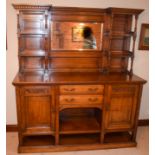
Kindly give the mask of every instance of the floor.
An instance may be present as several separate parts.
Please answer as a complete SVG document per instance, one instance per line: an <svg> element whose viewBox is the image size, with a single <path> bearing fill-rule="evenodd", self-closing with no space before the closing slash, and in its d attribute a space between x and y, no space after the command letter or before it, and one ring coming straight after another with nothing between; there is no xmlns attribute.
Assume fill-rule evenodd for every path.
<svg viewBox="0 0 155 155"><path fill-rule="evenodd" d="M138 144L137 147L131 148L114 149L104 150L86 151L81 151L65 152L47 153L34 153L20 154L21 155L149 155L149 128L147 127L139 127L138 130L137 136L137 140ZM8 132L7 135L7 142L6 146L7 150L7 155L19 155L17 152L17 148L18 142L17 133L15 132Z"/></svg>

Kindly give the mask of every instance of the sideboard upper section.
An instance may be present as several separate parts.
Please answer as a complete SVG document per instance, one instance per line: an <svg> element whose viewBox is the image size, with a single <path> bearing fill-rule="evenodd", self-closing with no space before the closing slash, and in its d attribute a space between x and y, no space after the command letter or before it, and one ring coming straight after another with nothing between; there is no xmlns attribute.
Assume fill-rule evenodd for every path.
<svg viewBox="0 0 155 155"><path fill-rule="evenodd" d="M17 25L18 29L18 40L19 72L118 72L133 73L133 63L135 54L135 43L136 39L138 15L144 10L142 9L116 8L107 8L103 9L97 8L88 8L66 7L57 7L50 5L33 5L13 4L13 6L18 12L18 21ZM95 46L91 46L91 48L85 47L85 39L83 35L84 30L86 27L91 29Z"/></svg>

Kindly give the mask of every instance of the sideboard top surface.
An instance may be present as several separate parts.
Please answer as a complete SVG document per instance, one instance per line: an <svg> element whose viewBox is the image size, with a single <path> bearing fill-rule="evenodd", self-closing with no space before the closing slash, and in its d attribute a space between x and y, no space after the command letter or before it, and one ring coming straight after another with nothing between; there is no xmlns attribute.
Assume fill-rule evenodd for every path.
<svg viewBox="0 0 155 155"><path fill-rule="evenodd" d="M71 73L67 72L61 73L42 74L40 73L18 73L15 78L13 82L14 85L37 84L41 84L45 85L52 84L92 84L117 83L142 83L142 84L146 83L146 81L139 77L133 74L134 75L131 75L123 73L111 73L107 74L101 73L93 73L95 72L85 73L75 72Z"/></svg>

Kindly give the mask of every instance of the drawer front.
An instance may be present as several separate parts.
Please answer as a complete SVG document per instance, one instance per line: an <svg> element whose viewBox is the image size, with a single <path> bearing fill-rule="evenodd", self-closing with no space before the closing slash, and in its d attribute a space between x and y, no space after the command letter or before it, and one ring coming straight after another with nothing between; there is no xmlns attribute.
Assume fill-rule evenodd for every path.
<svg viewBox="0 0 155 155"><path fill-rule="evenodd" d="M99 95L60 95L59 100L60 105L72 105L77 104L82 106L90 104L90 105L93 104L102 104L103 102L103 96Z"/></svg>
<svg viewBox="0 0 155 155"><path fill-rule="evenodd" d="M60 94L103 94L104 90L104 86L102 85L63 85L61 86L60 87Z"/></svg>
<svg viewBox="0 0 155 155"><path fill-rule="evenodd" d="M35 86L33 87L24 87L24 95L27 96L35 96L50 95L51 93L51 88L50 87L42 86L37 87L39 86Z"/></svg>
<svg viewBox="0 0 155 155"><path fill-rule="evenodd" d="M112 94L135 94L135 93L137 86L135 85L112 85L111 88Z"/></svg>

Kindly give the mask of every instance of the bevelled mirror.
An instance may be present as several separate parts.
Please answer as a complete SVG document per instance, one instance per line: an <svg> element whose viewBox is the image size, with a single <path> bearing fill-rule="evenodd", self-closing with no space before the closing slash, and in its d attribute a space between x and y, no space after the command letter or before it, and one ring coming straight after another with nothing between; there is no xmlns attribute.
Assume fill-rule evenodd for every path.
<svg viewBox="0 0 155 155"><path fill-rule="evenodd" d="M101 50L102 46L102 39L103 27L103 23L89 22L83 22L85 23L79 22L67 22L53 21L51 24L51 50Z"/></svg>

